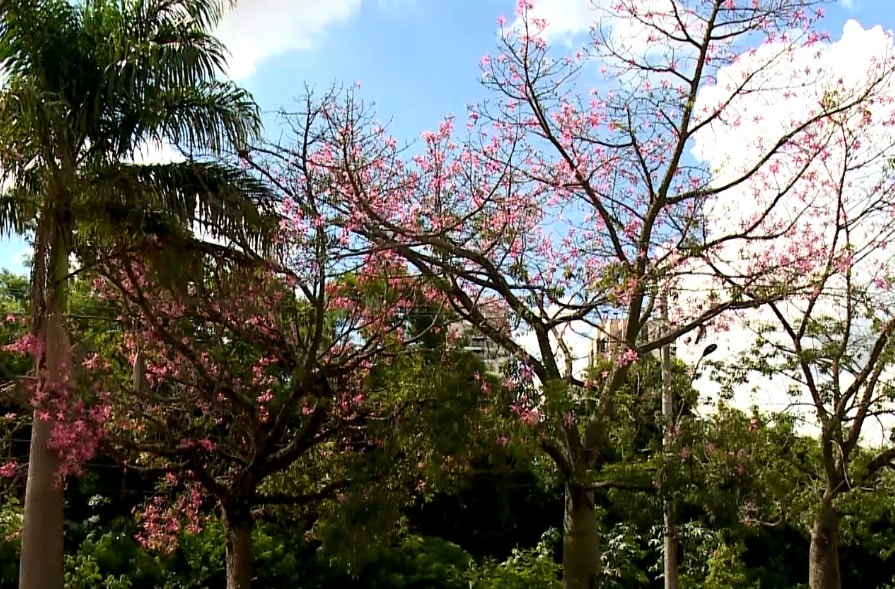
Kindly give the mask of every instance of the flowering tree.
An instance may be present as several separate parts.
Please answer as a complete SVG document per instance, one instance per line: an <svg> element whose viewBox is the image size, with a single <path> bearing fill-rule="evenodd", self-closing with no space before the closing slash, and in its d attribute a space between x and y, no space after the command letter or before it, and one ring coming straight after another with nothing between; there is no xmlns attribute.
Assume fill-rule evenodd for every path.
<svg viewBox="0 0 895 589"><path fill-rule="evenodd" d="M248 588L252 575L251 529L258 505L301 505L329 500L340 501L372 480L396 497L410 479L412 492L422 492L433 475L465 467L463 441L476 432L477 417L492 386L486 378L447 382L459 365L446 359L444 379L430 375L432 367L410 361L426 352L420 343L430 334L447 331L439 293L405 271L399 257L356 248L351 238L334 233L326 207L317 201L325 186L313 163L314 144L309 140L295 158L304 166L280 171L276 162L248 155L247 165L264 175L282 198L282 216L275 255L263 257L189 239L175 247L159 243L159 256L178 251L176 275L154 270L167 267L160 258L119 255L106 262L94 286L107 303L117 306L124 326L124 356L107 360L133 367L133 392L114 398L104 432L106 445L131 464L163 471L158 495L143 509L140 539L152 549L169 549L182 529L195 529L205 501L210 498L221 511L227 538L227 588ZM424 420L441 419L456 429L447 441L419 425Z"/></svg>
<svg viewBox="0 0 895 589"><path fill-rule="evenodd" d="M0 405L3 415L0 427L0 445L4 453L0 475L14 488L16 483L20 482L25 471L20 464L22 457L14 442L16 436L21 437L27 421L22 418L21 411L27 391L27 376L33 368L32 358L28 356L26 342L31 339L25 337L28 332L28 296L29 286L26 278L3 271L0 275L0 312L2 319L0 330L2 344L0 360Z"/></svg>
<svg viewBox="0 0 895 589"><path fill-rule="evenodd" d="M758 347L746 350L734 370L739 380L758 375L789 377L796 408L808 406L820 433L821 458L815 477L818 484L809 525L811 537L809 576L812 589L841 587L838 559L839 526L837 508L855 480L866 488L876 481L880 470L891 465L895 454L887 442L876 456L869 456L857 446L873 422L892 411L890 379L892 350L891 338L895 324L890 312L892 275L889 247L895 228L890 194L893 186L892 159L895 154L893 91L891 80L884 76L877 78L878 89L861 106L834 113L815 123L805 145L819 149L813 158L801 161L771 159L732 196L749 196L759 201L776 197L774 189L782 174L802 170L786 199L766 217L782 230L776 238L744 248L737 259L728 254L722 263L729 269L748 267L756 259L765 264L793 259L807 289L778 301L769 301L764 311L743 313L741 319L758 331ZM830 82L820 88L820 106L828 108L867 83L866 71L853 65L860 62L870 68L891 67L894 51L891 35L877 29L862 32L855 23L847 24L841 41L812 56L797 53L795 68L824 75ZM812 84L770 92L766 103L739 98L730 103L745 121L719 120L714 126L714 137L698 148L704 152L724 143L726 137L749 136L763 131L763 126L744 122L772 103L774 118L797 117L819 92ZM709 158L721 179L741 169L742 152L735 155L722 148ZM756 57L750 54L722 72L730 77L749 67ZM719 202L714 212L736 220L742 214ZM866 441L878 446L881 438ZM847 51L849 63L840 61Z"/></svg>
<svg viewBox="0 0 895 589"><path fill-rule="evenodd" d="M763 316L748 317L748 323L758 334L756 347L746 352L732 372L740 382L754 374L784 378L797 406L808 406L819 431L821 453L813 475L816 486L811 507L809 580L812 589L841 588L838 552L839 536L839 506L852 489L874 487L883 469L895 466L895 452L890 433L895 407L895 384L892 380L895 325L892 295L893 269L888 246L895 232L891 199L893 142L891 103L878 105L878 123L872 129L870 111L856 118L839 117L834 124L841 131L812 184L820 210L802 227L801 234L809 237L813 248L824 253L807 271L814 288L804 296L771 303ZM877 448L869 453L867 445Z"/></svg>
<svg viewBox="0 0 895 589"><path fill-rule="evenodd" d="M71 373L63 386L49 394L38 392L39 380L33 376L33 368L43 352L43 344L28 330L30 307L27 282L4 271L2 278L4 291L0 300L3 310L2 382L4 414L3 420L8 436L21 429L33 428L36 424L31 418L32 409L38 419L57 421L48 439L48 449L53 452L58 467L54 470L54 485L64 488L67 477L82 474L85 461L94 457L103 434L103 428L109 413L109 401L117 383L110 372L97 369L97 355L84 344L83 334L89 330L90 307L86 306L84 281L74 280L71 289L73 307L85 315L76 313L71 316L71 332L74 342L71 352ZM12 477L27 471L27 459L21 462L11 455L3 467L1 476ZM4 445L6 450L13 451L13 444L10 438Z"/></svg>
<svg viewBox="0 0 895 589"><path fill-rule="evenodd" d="M840 514L839 507L847 494L854 489L868 490L876 485L882 470L895 465L895 451L890 440L878 435L890 429L893 412L893 384L891 380L893 349L892 335L895 324L890 314L880 310L891 308L890 296L868 296L861 287L844 290L836 307L824 309L815 296L796 304L773 304L775 321L753 321L760 334L757 347L741 358L735 373L746 378L750 371L784 380L786 390L794 396L794 405L811 407L818 427L821 451L811 473L813 483L809 514L810 546L809 578L812 589L841 588L838 551Z"/></svg>
<svg viewBox="0 0 895 589"><path fill-rule="evenodd" d="M858 84L837 83L811 67L793 74L787 67L792 60L825 51L825 37L813 28L820 15L810 0L671 0L664 2L617 1L598 15L590 43L567 57L556 52L544 38L548 23L537 17L535 3L521 0L512 25L502 19L501 52L482 61L483 83L494 97L470 109L464 132L450 116L435 131L424 134L417 153L408 157L363 107L351 98L321 106L329 148L318 155L317 164L332 171L327 196L346 231L397 254L446 293L455 311L519 360L543 391L517 408L563 476L566 488L563 561L566 588L591 588L599 585L599 532L593 490L613 483L599 478L598 467L606 442L606 420L632 361L710 323L718 324L727 311L757 306L809 285L803 270L824 252L807 246L738 263L740 250L792 233L792 215L810 214L810 166L822 157L837 134L830 120L861 111L880 97L890 70L886 61L868 61ZM694 161L690 152L721 123L736 125L741 116L738 99L778 98L780 89L803 90L804 108L781 119L769 119L764 133L741 137L744 158L722 170ZM616 339L614 364L592 380L577 376L566 336L581 325ZM526 346L482 311L481 301L497 299L535 345ZM647 329L662 305L668 313L660 329ZM622 318L622 330L609 330L606 319ZM295 121L298 137L306 130L305 121ZM742 214L722 216L739 204Z"/></svg>

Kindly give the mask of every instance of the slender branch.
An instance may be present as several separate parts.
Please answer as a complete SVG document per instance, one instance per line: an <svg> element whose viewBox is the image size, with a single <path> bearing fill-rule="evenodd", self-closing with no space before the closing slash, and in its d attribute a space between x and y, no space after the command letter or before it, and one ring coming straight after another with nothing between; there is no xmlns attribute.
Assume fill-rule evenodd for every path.
<svg viewBox="0 0 895 589"><path fill-rule="evenodd" d="M314 492L296 495L285 493L272 493L256 494L253 499L253 505L284 505L297 506L311 504L322 500L334 498L339 492L349 487L352 481L347 479L330 482Z"/></svg>

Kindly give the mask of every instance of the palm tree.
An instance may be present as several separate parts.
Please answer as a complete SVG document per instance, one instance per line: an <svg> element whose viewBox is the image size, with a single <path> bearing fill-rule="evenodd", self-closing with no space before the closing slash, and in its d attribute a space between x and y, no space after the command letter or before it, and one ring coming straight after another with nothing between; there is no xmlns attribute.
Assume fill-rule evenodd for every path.
<svg viewBox="0 0 895 589"><path fill-rule="evenodd" d="M101 249L138 246L143 237L172 232L182 236L198 224L211 233L248 240L263 219L256 205L263 194L261 184L216 157L227 150L237 151L260 134L260 114L249 93L221 79L226 57L225 49L210 33L225 7L217 0L0 0L0 62L7 78L0 92L0 164L5 181L0 202L0 225L6 233L32 233L34 253L31 281L33 314L31 330L42 348L37 364L36 393L52 397L69 386L71 347L64 318L71 256L76 253L83 260ZM63 588L63 491L54 482L60 459L47 445L54 423L40 419L35 409L26 490L19 586L23 589ZM146 142L166 141L181 148L186 160L178 163L143 165L132 162L137 149Z"/></svg>

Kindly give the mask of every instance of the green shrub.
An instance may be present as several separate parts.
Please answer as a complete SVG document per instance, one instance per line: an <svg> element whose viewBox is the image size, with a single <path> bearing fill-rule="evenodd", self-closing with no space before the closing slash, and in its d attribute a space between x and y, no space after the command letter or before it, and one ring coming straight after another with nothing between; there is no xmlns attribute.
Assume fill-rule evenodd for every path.
<svg viewBox="0 0 895 589"><path fill-rule="evenodd" d="M561 588L562 584L560 580L561 566L553 559L553 548L556 544L559 535L557 530L551 529L544 534L536 547L532 549L516 549L505 562L487 561L472 569L468 586L472 589L546 589Z"/></svg>

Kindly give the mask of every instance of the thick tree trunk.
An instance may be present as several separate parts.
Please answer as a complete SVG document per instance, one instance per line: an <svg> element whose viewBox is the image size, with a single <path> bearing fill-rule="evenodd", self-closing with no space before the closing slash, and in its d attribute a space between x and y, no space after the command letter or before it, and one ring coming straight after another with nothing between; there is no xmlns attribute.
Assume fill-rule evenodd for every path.
<svg viewBox="0 0 895 589"><path fill-rule="evenodd" d="M812 528L809 555L809 585L811 589L841 589L841 582L839 564L838 545L839 519L832 505L827 501L823 501Z"/></svg>
<svg viewBox="0 0 895 589"><path fill-rule="evenodd" d="M587 490L575 485L567 484L565 492L565 507L563 537L563 567L564 589L599 589L600 580L600 555L599 530L596 517L593 491Z"/></svg>
<svg viewBox="0 0 895 589"><path fill-rule="evenodd" d="M19 577L19 589L62 589L64 582L64 498L62 484L57 482L56 475L60 462L58 453L47 447L54 421L42 421L35 410L32 430L25 498ZM71 362L71 347L65 324L65 316L71 235L70 217L63 215L39 237L43 241L36 249L36 255L48 254L44 260L36 260L32 277L32 303L35 307L32 331L43 347L43 356L38 363L38 382L43 392L52 397L63 387L70 386Z"/></svg>
<svg viewBox="0 0 895 589"><path fill-rule="evenodd" d="M254 521L246 503L234 503L224 506L224 520L226 536L226 569L227 589L250 589L253 572L253 550L251 534Z"/></svg>
<svg viewBox="0 0 895 589"><path fill-rule="evenodd" d="M51 422L40 420L35 411L31 440L26 488L19 577L19 589L63 589L64 561L63 539L64 517L63 512L64 500L62 487L53 483L59 463L58 454L48 448L47 444L52 426Z"/></svg>

